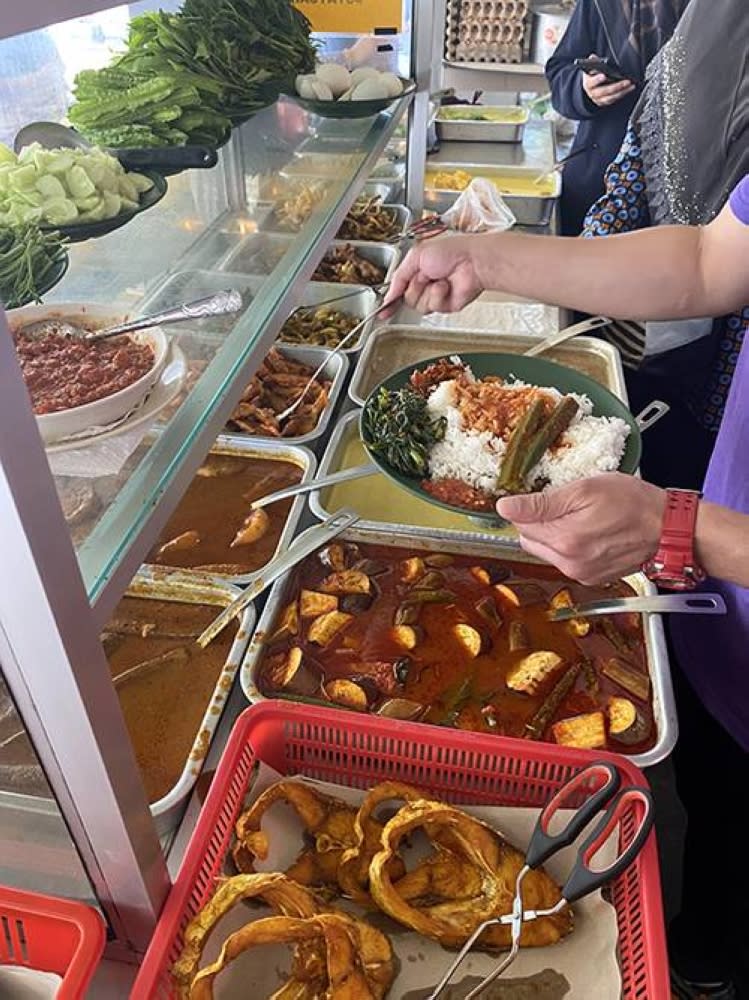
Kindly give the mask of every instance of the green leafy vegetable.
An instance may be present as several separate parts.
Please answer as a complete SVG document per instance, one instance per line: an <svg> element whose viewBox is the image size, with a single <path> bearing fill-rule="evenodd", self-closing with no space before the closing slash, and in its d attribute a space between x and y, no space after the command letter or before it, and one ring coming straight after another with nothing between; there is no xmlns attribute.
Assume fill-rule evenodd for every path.
<svg viewBox="0 0 749 1000"><path fill-rule="evenodd" d="M305 17L286 0L186 0L181 10L173 14L162 12L146 13L132 20L127 51L105 69L78 73L75 85L75 102L69 113L70 120L91 142L117 148L193 144L217 145L226 137L230 128L276 100L281 91L292 88L296 75L314 69L315 50L310 40L310 26Z"/></svg>
<svg viewBox="0 0 749 1000"><path fill-rule="evenodd" d="M412 477L423 477L428 475L429 454L432 446L443 439L446 426L445 418L432 418L428 411L426 399L406 386L395 392L382 388L366 407L362 417L362 435L365 443L372 451L399 472Z"/></svg>
<svg viewBox="0 0 749 1000"><path fill-rule="evenodd" d="M141 195L154 187L150 177L133 172L126 172L117 159L100 150L43 149L39 144L31 144L17 155L4 153L0 162L0 226L15 226L33 224L44 226L56 226L105 220L139 207Z"/></svg>
<svg viewBox="0 0 749 1000"><path fill-rule="evenodd" d="M31 302L40 302L41 294L52 286L54 275L62 275L62 266L66 256L65 242L58 233L50 232L43 233L34 225L0 228L0 302L8 309L16 308Z"/></svg>

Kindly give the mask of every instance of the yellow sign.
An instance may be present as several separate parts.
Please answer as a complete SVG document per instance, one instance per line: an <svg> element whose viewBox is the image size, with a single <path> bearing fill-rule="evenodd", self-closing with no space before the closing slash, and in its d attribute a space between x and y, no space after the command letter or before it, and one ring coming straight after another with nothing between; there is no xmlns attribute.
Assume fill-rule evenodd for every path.
<svg viewBox="0 0 749 1000"><path fill-rule="evenodd" d="M314 31L322 33L373 34L379 29L390 29L400 33L402 25L402 0L294 0L294 4L309 20ZM384 45L388 36L383 36Z"/></svg>

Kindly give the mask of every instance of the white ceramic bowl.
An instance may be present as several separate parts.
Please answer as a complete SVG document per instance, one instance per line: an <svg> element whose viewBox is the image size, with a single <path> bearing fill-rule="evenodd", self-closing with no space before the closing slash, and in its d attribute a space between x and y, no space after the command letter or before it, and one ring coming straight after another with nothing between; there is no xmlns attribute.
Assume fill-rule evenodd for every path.
<svg viewBox="0 0 749 1000"><path fill-rule="evenodd" d="M169 343L164 333L158 328L128 335L136 342L149 345L154 353L154 362L150 370L141 378L119 391L94 402L36 417L41 437L46 445L74 435L82 434L91 429L105 427L123 418L140 404L159 378L166 360ZM64 303L51 306L27 306L7 313L12 331L38 321L50 319L63 319L84 324L89 328L100 328L125 322L129 317L106 306L71 303Z"/></svg>

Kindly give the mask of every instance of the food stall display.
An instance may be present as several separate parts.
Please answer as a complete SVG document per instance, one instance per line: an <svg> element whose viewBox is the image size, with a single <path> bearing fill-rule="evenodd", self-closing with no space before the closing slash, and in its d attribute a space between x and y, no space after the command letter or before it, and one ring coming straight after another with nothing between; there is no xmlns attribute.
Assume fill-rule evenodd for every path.
<svg viewBox="0 0 749 1000"><path fill-rule="evenodd" d="M291 965L283 991L301 995L347 980L356 997L398 997L409 961L397 936L413 935L431 958L466 944L478 921L507 914L530 831L493 810L542 806L540 794L467 796L472 767L463 760L450 789L432 774L408 775L404 761L339 790L315 785L341 776L276 757L244 756L232 793L211 784L232 724L249 701L262 716L280 698L293 719L332 719L337 737L367 725L404 726L416 745L503 747L521 762L559 759L571 770L593 752L641 765L664 759L675 739L668 667L659 618L634 613L552 622L549 613L594 599L650 594L641 576L605 588L583 587L522 556L515 534L494 516L495 498L617 468L632 474L639 458L639 428L627 409L620 364L608 347L583 339L554 353L554 362L522 359L523 329L498 346L493 334L392 324L374 332L376 310L411 240L405 192L411 136L395 134L417 87L401 72L320 62L304 17L286 2L234 1L185 0L178 13L143 14L132 22L125 49L106 66L78 73L70 115L82 148L0 153L0 298L8 307L9 338L0 330L0 362L16 358L45 452L26 451L38 482L52 479L75 551L34 522L29 553L51 552L44 620L60 630L55 677L62 713L46 702L29 658L49 628L12 632L22 670L0 677L0 813L16 846L39 837L48 847L69 827L86 830L85 863L115 887L102 904L114 938L132 951L144 951L167 887L162 852L177 861L209 793L212 829L223 841L170 946L164 996L211 996L269 942L290 945ZM443 110L438 119L444 143L491 139L513 152L485 160L430 158L414 207L443 211L476 176L488 178L524 226L552 227L560 182L549 146L538 163L522 151L550 131L521 108L472 108ZM537 867L524 881L531 905L554 910L523 928L522 951L586 950L590 927L565 905L559 871ZM219 317L187 308L170 328L87 340L106 324L231 290L241 295L241 310ZM268 585L272 565L314 521L350 507L360 523ZM83 790L65 771L73 757L102 762L107 803L118 803L119 841L108 843L95 785ZM564 996L575 959L522 967L517 981L543 997ZM290 804L306 833L300 852L281 860L266 821ZM173 147L209 149L219 165L161 175L147 160ZM634 904L595 899L608 913L607 972L612 998L629 973L616 961L617 918ZM200 637L249 584L259 599L206 645ZM324 474L372 461L369 478L341 480L308 496L322 453ZM481 962L510 943L510 927L500 923L480 939ZM0 605L2 629L26 590L21 570L17 597L6 587ZM126 903L117 850L133 842ZM476 912L457 905L456 871L466 880ZM0 872L23 882L18 852L9 852ZM103 676L115 698L106 707L92 693ZM411 867L411 840L423 840L427 857ZM265 918L247 924L249 900L267 907ZM18 509L30 502L15 471ZM0 465L13 470L5 442L0 441ZM337 346L367 316L356 341ZM265 506L257 503L280 490L291 494ZM383 816L378 807L393 798L399 808Z"/></svg>

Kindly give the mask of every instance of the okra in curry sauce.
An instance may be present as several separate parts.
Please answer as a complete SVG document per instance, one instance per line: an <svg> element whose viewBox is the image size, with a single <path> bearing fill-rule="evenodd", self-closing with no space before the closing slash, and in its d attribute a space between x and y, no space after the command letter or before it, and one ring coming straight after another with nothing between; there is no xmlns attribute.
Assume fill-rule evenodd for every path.
<svg viewBox="0 0 749 1000"><path fill-rule="evenodd" d="M641 616L631 614L552 623L547 613L557 605L612 596L612 587L585 587L567 580L548 567L345 542L332 544L300 565L291 579L281 611L263 639L264 648L257 683L264 695L309 698L381 715L572 746L635 753L653 746L656 736ZM617 596L633 596L630 588L622 583L613 588Z"/></svg>

